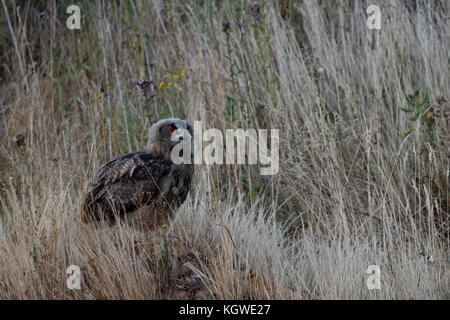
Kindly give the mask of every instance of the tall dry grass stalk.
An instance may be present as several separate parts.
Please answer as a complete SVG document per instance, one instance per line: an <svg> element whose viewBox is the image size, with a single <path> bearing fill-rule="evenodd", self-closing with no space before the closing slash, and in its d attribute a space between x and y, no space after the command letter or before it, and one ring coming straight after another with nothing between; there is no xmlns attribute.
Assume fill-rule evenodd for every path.
<svg viewBox="0 0 450 320"><path fill-rule="evenodd" d="M369 30L366 25L368 2L294 1L260 1L261 10L251 9L246 1L81 1L82 29L74 31L66 29L66 2L28 2L20 6L14 1L4 1L0 23L4 32L0 36L0 299L203 299L449 299L449 231L450 111L448 5L445 1L382 1L382 30ZM81 224L80 202L98 167L113 157L144 147L149 124L172 115L193 121L202 119L206 128L279 128L281 137L280 172L272 177L260 176L256 165L197 165L194 188L170 226L148 235L123 226L94 226ZM66 269L70 264L81 267L81 290L68 290ZM381 267L381 290L367 290L368 265ZM147 90L135 84L139 80L154 81Z"/></svg>

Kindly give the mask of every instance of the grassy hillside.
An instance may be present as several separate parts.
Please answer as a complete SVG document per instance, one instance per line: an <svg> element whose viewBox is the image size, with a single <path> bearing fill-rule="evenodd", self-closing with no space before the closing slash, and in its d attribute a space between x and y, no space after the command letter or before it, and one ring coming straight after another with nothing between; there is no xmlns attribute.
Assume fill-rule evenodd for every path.
<svg viewBox="0 0 450 320"><path fill-rule="evenodd" d="M1 0L0 36L0 299L182 299L186 298L249 299L450 299L449 243L450 197L449 183L450 159L449 7L447 1L378 1L382 15L381 30L369 30L366 26L368 1L251 1L25 1ZM203 121L204 128L280 129L280 171L274 176L261 176L257 165L197 165L193 188L172 222L154 234L145 234L120 224L113 227L85 225L81 222L81 200L100 165L118 156L145 147L149 125L170 116ZM66 8L75 2L81 8L81 30L68 30ZM72 264L81 267L81 290L66 288L66 269ZM367 290L368 266L377 264L381 270L381 290ZM136 84L143 79L152 83L147 86Z"/></svg>

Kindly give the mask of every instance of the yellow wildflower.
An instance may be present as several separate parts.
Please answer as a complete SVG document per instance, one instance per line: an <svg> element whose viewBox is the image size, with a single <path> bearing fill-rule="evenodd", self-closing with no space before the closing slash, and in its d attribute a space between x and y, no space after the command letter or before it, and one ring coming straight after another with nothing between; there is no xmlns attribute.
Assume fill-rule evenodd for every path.
<svg viewBox="0 0 450 320"><path fill-rule="evenodd" d="M159 85L159 89L162 89L164 85L164 84L162 81Z"/></svg>
<svg viewBox="0 0 450 320"><path fill-rule="evenodd" d="M179 79L179 76L178 75L174 75L173 78L175 80Z"/></svg>

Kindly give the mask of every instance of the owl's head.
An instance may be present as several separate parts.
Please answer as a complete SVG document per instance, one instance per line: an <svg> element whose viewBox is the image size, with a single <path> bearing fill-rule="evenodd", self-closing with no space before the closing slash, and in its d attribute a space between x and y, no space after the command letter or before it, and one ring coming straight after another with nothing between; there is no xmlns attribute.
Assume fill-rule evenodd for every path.
<svg viewBox="0 0 450 320"><path fill-rule="evenodd" d="M183 139L190 139L192 145L193 134L193 130L187 121L176 118L170 118L168 119L164 119L159 121L152 126L149 131L149 137L146 149L151 153L161 155L170 160L172 150L174 146L183 141L187 142Z"/></svg>

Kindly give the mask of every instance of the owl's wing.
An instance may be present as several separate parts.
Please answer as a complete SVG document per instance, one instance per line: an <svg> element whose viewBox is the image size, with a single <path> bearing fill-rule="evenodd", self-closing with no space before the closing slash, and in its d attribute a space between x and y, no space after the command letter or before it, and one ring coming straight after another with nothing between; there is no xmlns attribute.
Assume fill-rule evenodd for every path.
<svg viewBox="0 0 450 320"><path fill-rule="evenodd" d="M102 183L106 185L113 183L119 180L126 175L132 176L139 162L139 153L132 153L125 156L118 158L107 163L103 165L99 169L98 174L97 183Z"/></svg>
<svg viewBox="0 0 450 320"><path fill-rule="evenodd" d="M83 211L87 214L92 214L97 215L97 210L103 210L108 211L112 205L120 206L125 212L136 207L136 201L140 201L146 203L156 199L161 192L161 186L165 178L170 175L171 163L162 157L153 155L141 151L129 154L109 162L104 165L99 169L97 181L93 184L91 189L86 195L83 206Z"/></svg>

